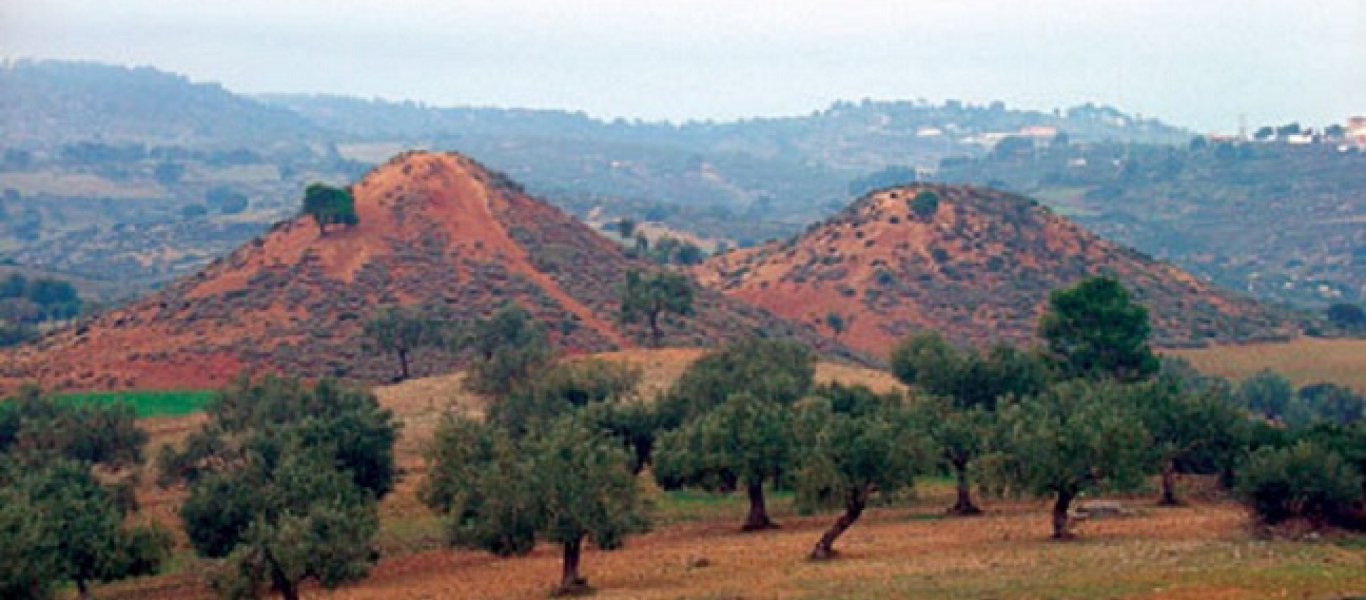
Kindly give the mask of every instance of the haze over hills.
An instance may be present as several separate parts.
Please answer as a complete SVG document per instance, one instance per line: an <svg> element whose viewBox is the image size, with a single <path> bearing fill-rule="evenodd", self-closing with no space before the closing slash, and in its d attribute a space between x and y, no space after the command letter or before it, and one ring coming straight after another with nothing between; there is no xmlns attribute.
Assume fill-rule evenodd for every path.
<svg viewBox="0 0 1366 600"><path fill-rule="evenodd" d="M1192 132L1094 104L1047 113L949 102L840 102L806 116L676 124L597 119L569 111L443 107L342 97L282 94L248 97L153 70L36 60L6 66L12 85L0 86L0 191L0 259L70 277L108 281L126 298L190 273L297 210L295 200L310 181L349 182L397 152L413 147L461 151L524 183L532 193L599 225L624 217L732 247L747 247L790 236L871 188L917 181L963 182L1033 195L1101 234L1227 286L1274 300L1315 307L1365 297L1363 201L1361 154L1322 152L1278 144L1238 145L1230 161L1218 144L1199 151L1186 148ZM215 198L245 196L249 205L236 214L220 211ZM1014 147L1025 151L997 152L1001 139Z"/></svg>
<svg viewBox="0 0 1366 600"><path fill-rule="evenodd" d="M244 146L259 149L275 143L299 142L321 136L316 126L291 111L278 109L232 93L215 83L192 83L188 78L147 67L131 69L81 62L19 60L0 63L0 136L10 148L49 148L72 142L93 141L228 147Z"/></svg>
<svg viewBox="0 0 1366 600"><path fill-rule="evenodd" d="M546 325L556 346L571 352L597 352L638 345L646 332L618 325L619 290L629 269L649 266L626 257L621 248L554 207L527 196L515 184L459 155L410 153L377 168L354 186L359 225L321 233L309 216L287 221L203 270L129 306L91 318L6 355L0 381L33 381L59 388L196 388L220 386L240 371L278 371L306 377L337 376L372 381L388 379L395 369L392 358L364 350L360 330L377 306L426 305L442 308L455 320L480 319L513 300ZM812 332L714 292L700 289L694 302L696 317L664 320L665 344L701 347L752 334L793 337L815 347L836 352L836 346ZM451 363L451 357L435 354L417 358L420 370Z"/></svg>
<svg viewBox="0 0 1366 600"><path fill-rule="evenodd" d="M1295 332L1284 317L1251 300L1226 293L1172 266L1100 239L1027 198L976 188L920 185L889 189L870 194L837 215L788 240L717 256L696 269L701 282L729 295L818 328L864 352L883 357L897 341L918 330L937 330L956 342L1030 342L1049 292L1093 274L1116 275L1150 311L1156 344L1168 346L1285 337Z"/></svg>

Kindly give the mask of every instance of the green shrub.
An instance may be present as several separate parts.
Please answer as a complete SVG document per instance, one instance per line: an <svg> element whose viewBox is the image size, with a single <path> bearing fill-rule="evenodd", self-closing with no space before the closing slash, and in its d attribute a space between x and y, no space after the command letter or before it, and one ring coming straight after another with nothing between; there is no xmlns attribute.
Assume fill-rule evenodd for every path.
<svg viewBox="0 0 1366 600"><path fill-rule="evenodd" d="M913 212L922 219L930 219L936 214L939 206L939 196L932 191L926 190L920 192L911 200L910 207Z"/></svg>
<svg viewBox="0 0 1366 600"><path fill-rule="evenodd" d="M1307 518L1319 525L1328 522L1344 523L1354 503L1362 498L1362 477L1338 453L1327 450L1315 443L1302 441L1288 448L1261 448L1250 456L1239 475L1238 490L1244 500L1263 523L1274 524L1294 518Z"/></svg>

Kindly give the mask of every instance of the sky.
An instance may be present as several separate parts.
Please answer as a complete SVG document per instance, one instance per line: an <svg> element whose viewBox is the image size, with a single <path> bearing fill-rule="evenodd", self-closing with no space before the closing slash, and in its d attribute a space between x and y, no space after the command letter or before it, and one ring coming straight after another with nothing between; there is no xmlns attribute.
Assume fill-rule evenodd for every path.
<svg viewBox="0 0 1366 600"><path fill-rule="evenodd" d="M684 0L230 0L0 0L0 56L89 60L134 66L151 65L243 93L284 92L333 93L442 105L561 108L607 117L683 120L807 114L840 99L959 99L976 103L1002 100L1014 107L1048 110L1093 101L1203 131L1236 132L1242 117L1252 127L1296 121L1320 126L1366 112L1366 0Z"/></svg>

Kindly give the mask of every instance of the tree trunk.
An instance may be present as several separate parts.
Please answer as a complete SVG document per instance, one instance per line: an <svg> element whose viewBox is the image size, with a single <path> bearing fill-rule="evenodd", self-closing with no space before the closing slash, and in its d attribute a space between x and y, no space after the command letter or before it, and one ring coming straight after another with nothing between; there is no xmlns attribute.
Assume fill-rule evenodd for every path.
<svg viewBox="0 0 1366 600"><path fill-rule="evenodd" d="M808 557L812 560L826 560L834 557L836 553L833 548L834 542L851 526L858 520L866 505L867 496L866 491L860 490L852 493L846 502L846 510L822 536Z"/></svg>
<svg viewBox="0 0 1366 600"><path fill-rule="evenodd" d="M296 582L291 582L284 574L274 560L267 556L267 560L269 565L273 586L281 595L284 600L298 600L299 596Z"/></svg>
<svg viewBox="0 0 1366 600"><path fill-rule="evenodd" d="M1158 505L1165 506L1178 506L1182 503L1177 499L1175 494L1176 472L1174 461L1169 460L1164 463L1161 474L1162 495Z"/></svg>
<svg viewBox="0 0 1366 600"><path fill-rule="evenodd" d="M409 364L408 359L408 351L401 349L396 352L400 363L401 370L400 381L406 381L410 376Z"/></svg>
<svg viewBox="0 0 1366 600"><path fill-rule="evenodd" d="M949 509L948 513L964 516L977 515L982 512L972 501L970 493L970 483L968 479L966 461L954 461L953 465L955 470L957 482L957 498L955 504Z"/></svg>
<svg viewBox="0 0 1366 600"><path fill-rule="evenodd" d="M652 310L648 316L648 320L651 331L652 347L656 348L660 347L662 335L658 325L659 310Z"/></svg>
<svg viewBox="0 0 1366 600"><path fill-rule="evenodd" d="M755 531L777 527L767 515L764 493L762 483L751 483L747 485L747 493L750 504L750 509L741 531Z"/></svg>
<svg viewBox="0 0 1366 600"><path fill-rule="evenodd" d="M78 578L74 580L78 590L79 598L83 599L87 599L91 598L88 582L83 578Z"/></svg>
<svg viewBox="0 0 1366 600"><path fill-rule="evenodd" d="M1069 510L1071 502L1073 498L1073 493L1069 491L1060 491L1057 496L1052 515L1053 525L1053 531L1052 538L1056 540L1065 540L1073 537L1069 529Z"/></svg>
<svg viewBox="0 0 1366 600"><path fill-rule="evenodd" d="M320 237L325 237L326 233L325 225L323 219L315 215L314 218L315 222L318 226L320 233Z"/></svg>
<svg viewBox="0 0 1366 600"><path fill-rule="evenodd" d="M579 575L579 569L582 545L582 537L573 541L564 543L563 568L561 581L558 587L554 590L553 595L558 596L576 595L588 589L586 580Z"/></svg>

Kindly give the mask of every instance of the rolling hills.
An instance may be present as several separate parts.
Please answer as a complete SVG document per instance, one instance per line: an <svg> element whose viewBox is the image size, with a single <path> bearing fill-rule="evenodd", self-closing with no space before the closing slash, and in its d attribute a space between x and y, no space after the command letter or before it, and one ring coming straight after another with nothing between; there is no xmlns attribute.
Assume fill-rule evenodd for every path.
<svg viewBox="0 0 1366 600"><path fill-rule="evenodd" d="M1101 239L1031 200L1001 192L969 187L919 185L876 191L796 238L717 256L696 269L700 281L731 296L821 329L856 349L884 357L895 341L916 330L937 329L953 340L968 343L1029 340L1049 291L1094 274L1116 275L1150 311L1157 343L1175 347L1214 341L1272 339L1291 335L1291 325L1280 315L1255 302L1222 291L1170 265Z"/></svg>
<svg viewBox="0 0 1366 600"><path fill-rule="evenodd" d="M516 184L460 155L403 153L353 185L359 225L321 233L310 217L292 218L205 268L141 300L61 330L4 357L0 382L36 381L46 387L92 389L216 387L242 371L280 371L311 377L328 375L372 381L386 379L394 369L389 358L364 349L362 324L379 305L437 305L458 321L482 317L513 300L546 325L556 346L571 352L596 352L634 346L642 332L617 325L618 292L629 269L649 267L626 256L620 247L554 207L527 196ZM793 336L830 351L836 347L813 332L713 292L700 290L694 302L696 317L665 320L666 345L704 346L756 332L774 336ZM418 369L433 370L452 358L435 353L418 358Z"/></svg>

